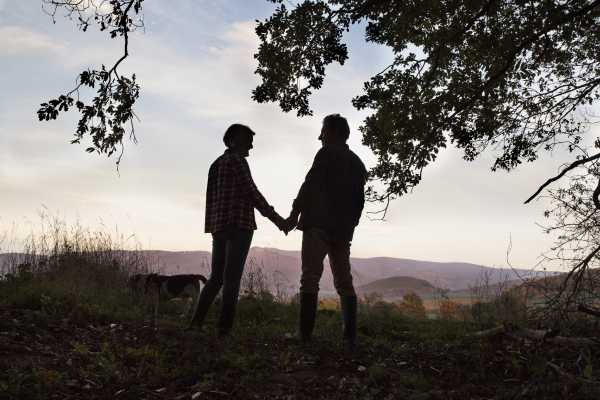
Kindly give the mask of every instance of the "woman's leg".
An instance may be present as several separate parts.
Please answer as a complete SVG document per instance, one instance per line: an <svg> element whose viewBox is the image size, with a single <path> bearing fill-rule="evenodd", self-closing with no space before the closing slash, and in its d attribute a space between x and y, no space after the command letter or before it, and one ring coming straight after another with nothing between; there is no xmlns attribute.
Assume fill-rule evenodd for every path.
<svg viewBox="0 0 600 400"><path fill-rule="evenodd" d="M233 323L235 315L235 310L238 298L240 285L246 260L252 240L253 234L253 230L246 230L233 226L229 226L226 247L226 253L223 277L223 285L221 313L219 323L219 336L225 336L230 333Z"/></svg>
<svg viewBox="0 0 600 400"><path fill-rule="evenodd" d="M209 279L203 287L196 305L191 322L191 325L201 326L214 300L223 286L223 280L226 256L227 233L225 228L213 234L212 260L211 263L211 274Z"/></svg>

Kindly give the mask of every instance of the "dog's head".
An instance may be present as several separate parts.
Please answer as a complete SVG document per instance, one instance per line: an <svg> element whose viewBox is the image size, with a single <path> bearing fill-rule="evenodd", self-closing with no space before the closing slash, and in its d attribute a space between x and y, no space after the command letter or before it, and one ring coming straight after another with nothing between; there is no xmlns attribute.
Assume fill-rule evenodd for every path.
<svg viewBox="0 0 600 400"><path fill-rule="evenodd" d="M136 274L130 276L127 281L127 285L125 293L127 295L131 295L136 292L143 287L145 287L145 282L148 274Z"/></svg>

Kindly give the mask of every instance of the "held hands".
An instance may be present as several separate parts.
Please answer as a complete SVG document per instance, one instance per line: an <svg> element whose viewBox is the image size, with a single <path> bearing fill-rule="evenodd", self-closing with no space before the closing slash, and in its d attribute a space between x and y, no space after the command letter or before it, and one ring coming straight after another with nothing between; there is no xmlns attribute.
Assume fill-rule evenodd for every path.
<svg viewBox="0 0 600 400"><path fill-rule="evenodd" d="M287 220L280 216L276 216L278 217L273 221L275 225L279 228L279 230L284 232L286 236L291 229L288 228Z"/></svg>
<svg viewBox="0 0 600 400"><path fill-rule="evenodd" d="M288 218L285 220L289 231L290 230L295 229L298 224L299 212L292 210Z"/></svg>
<svg viewBox="0 0 600 400"><path fill-rule="evenodd" d="M289 217L285 219L278 215L274 222L274 223L279 229L279 230L284 232L286 236L292 230L297 227L299 215L300 213L296 211L292 210Z"/></svg>

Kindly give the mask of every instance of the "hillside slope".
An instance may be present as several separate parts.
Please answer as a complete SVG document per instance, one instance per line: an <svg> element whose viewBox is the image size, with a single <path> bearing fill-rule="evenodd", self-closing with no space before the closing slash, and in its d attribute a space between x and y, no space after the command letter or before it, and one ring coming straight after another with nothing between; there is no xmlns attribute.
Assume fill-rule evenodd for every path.
<svg viewBox="0 0 600 400"><path fill-rule="evenodd" d="M428 294L435 293L437 288L425 280L406 276L397 276L395 277L385 278L371 282L367 284L356 287L357 294L360 296L374 292L381 294L385 298L391 298L400 297L407 293Z"/></svg>
<svg viewBox="0 0 600 400"><path fill-rule="evenodd" d="M494 269L476 264L453 262L448 263L423 261L386 257L364 258L351 257L352 271L355 286L365 285L376 280L398 276L418 278L426 281L433 285L453 290L462 289L475 285L476 280L480 279L483 273L493 271L491 284L500 281L500 274ZM287 286L293 289L298 289L301 273L301 264L300 251L281 250L273 248L252 247L249 254L249 260L267 272L277 270L287 279ZM155 251L159 259L160 271L169 274L181 274L196 273L208 276L210 272L210 265L211 253L207 251L182 251L178 252L162 251ZM323 276L320 284L322 295L332 294L335 290L333 284L333 279L327 257ZM518 278L517 274L527 272L524 270L506 270L502 272L508 274L508 278L503 276L502 281ZM0 254L0 270L3 259L8 259L16 255Z"/></svg>

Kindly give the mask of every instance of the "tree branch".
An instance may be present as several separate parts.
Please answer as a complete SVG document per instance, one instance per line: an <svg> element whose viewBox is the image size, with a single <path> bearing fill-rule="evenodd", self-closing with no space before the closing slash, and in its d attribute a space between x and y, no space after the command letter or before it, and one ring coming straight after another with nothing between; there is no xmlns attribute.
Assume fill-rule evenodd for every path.
<svg viewBox="0 0 600 400"><path fill-rule="evenodd" d="M524 204L528 204L532 200L546 187L551 183L561 178L569 171L579 166L588 162L593 161L600 158L600 153L593 156L579 160L573 163L562 171L559 175L555 177L550 179L539 188ZM595 205L598 200L595 192L594 191ZM596 190L600 192L600 181L599 186ZM600 205L596 207L600 210Z"/></svg>
<svg viewBox="0 0 600 400"><path fill-rule="evenodd" d="M474 95L470 97L467 101L457 108L454 112L435 127L432 133L434 133L441 127L472 104L491 83L506 73L513 63L518 54L527 46L543 35L548 33L565 23L578 17L584 15L600 5L600 0L597 0L587 6L575 12L568 14L560 20L560 22L546 28L527 38L518 45L510 54L503 68L490 78L478 89Z"/></svg>
<svg viewBox="0 0 600 400"><path fill-rule="evenodd" d="M600 202L599 198L600 194L600 178L598 184L593 194L592 199L596 209L600 210Z"/></svg>
<svg viewBox="0 0 600 400"><path fill-rule="evenodd" d="M441 50L441 48L455 39L468 31L475 23L478 19L485 15L491 6L496 0L490 0L480 11L480 12L473 17L467 24L465 27L451 37L447 39L437 46L431 53L432 54Z"/></svg>

